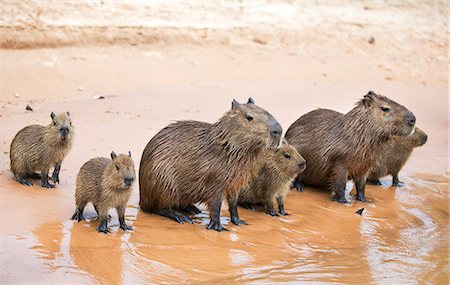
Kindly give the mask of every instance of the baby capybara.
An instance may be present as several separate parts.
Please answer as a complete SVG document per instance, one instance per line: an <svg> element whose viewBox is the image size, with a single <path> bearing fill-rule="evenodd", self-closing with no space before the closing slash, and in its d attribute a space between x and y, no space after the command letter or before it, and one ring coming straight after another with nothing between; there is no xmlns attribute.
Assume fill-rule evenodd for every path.
<svg viewBox="0 0 450 285"><path fill-rule="evenodd" d="M59 183L59 175L62 161L67 154L71 149L74 132L69 112L56 115L52 111L51 116L52 121L48 126L34 125L28 126L22 129L17 133L12 141L10 149L10 168L18 182L29 187L33 183L25 178L41 179L42 187L49 188L53 188L56 186L48 182L48 175L50 168L54 166L54 170L52 176L52 180ZM39 170L40 174L34 172Z"/></svg>
<svg viewBox="0 0 450 285"><path fill-rule="evenodd" d="M416 119L413 113L401 105L385 97L370 91L352 110L345 114L325 109L314 110L304 115L291 125L286 133L286 140L298 150L305 158L308 163L307 169L300 175L302 182L315 186L326 186L330 188L333 195L333 199L342 203L346 203L345 188L348 176L354 180L357 192L356 199L360 201L365 201L365 182L369 171L375 164L382 145L393 135L406 136L413 132L415 125Z"/></svg>
<svg viewBox="0 0 450 285"><path fill-rule="evenodd" d="M275 151L271 150L264 150L260 158L261 163L261 167L258 174L244 190L240 192L238 203L242 206L249 209L253 209L253 205L262 204L265 206L267 215L278 216L274 209L274 200L277 199L279 213L283 215L287 215L284 209L284 202L292 180L307 167L304 159L293 146L283 142L281 147Z"/></svg>
<svg viewBox="0 0 450 285"><path fill-rule="evenodd" d="M124 216L127 202L132 192L132 186L136 176L133 162L130 151L127 155L121 154L117 155L112 151L111 159L103 157L94 158L85 163L81 168L77 176L75 197L76 203L76 210L71 219L79 221L84 220L83 211L85 206L89 201L93 204L96 211L99 216L100 224L97 230L104 233L109 233L107 225L108 221L108 212L109 208L116 208L121 229L130 231L133 227L126 225Z"/></svg>
<svg viewBox="0 0 450 285"><path fill-rule="evenodd" d="M159 131L150 141L145 148L141 159L139 173L140 197L140 208L145 212L153 213L170 218L180 223L193 221L181 209L192 208L194 203L203 202L207 204L210 215L210 222L206 229L224 230L220 222L220 213L223 196L227 197L229 205L231 220L234 224L238 225L245 222L239 219L237 208L237 200L239 192L256 174L258 157L265 148L277 149L281 138L282 128L272 115L256 105L251 97L247 104L241 104L234 100L231 109L222 116L217 122L212 124L204 122L192 121L180 121L172 124Z"/></svg>
<svg viewBox="0 0 450 285"><path fill-rule="evenodd" d="M414 133L408 136L392 136L383 146L379 154L379 159L376 164L371 170L367 179L367 183L381 185L379 178L388 175L392 175L392 186L401 186L403 183L398 178L398 174L409 158L414 148L424 145L427 141L427 135L420 129L417 126Z"/></svg>

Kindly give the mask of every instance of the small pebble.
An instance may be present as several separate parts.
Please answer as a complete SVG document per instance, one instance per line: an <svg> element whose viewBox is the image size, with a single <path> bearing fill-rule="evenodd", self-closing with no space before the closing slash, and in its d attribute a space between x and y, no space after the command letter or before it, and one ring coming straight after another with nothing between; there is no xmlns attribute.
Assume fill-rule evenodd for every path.
<svg viewBox="0 0 450 285"><path fill-rule="evenodd" d="M32 107L29 105L27 105L26 108L26 110L31 111L33 111Z"/></svg>

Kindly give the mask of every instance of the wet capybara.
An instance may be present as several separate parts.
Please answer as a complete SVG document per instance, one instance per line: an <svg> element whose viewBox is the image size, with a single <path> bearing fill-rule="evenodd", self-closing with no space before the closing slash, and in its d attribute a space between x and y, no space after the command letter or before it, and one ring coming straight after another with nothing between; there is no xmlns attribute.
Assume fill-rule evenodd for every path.
<svg viewBox="0 0 450 285"><path fill-rule="evenodd" d="M239 219L237 208L237 200L239 192L256 175L258 158L262 151L267 148L276 149L280 143L282 128L273 116L263 109L255 105L253 99L249 98L248 104L241 104L233 100L231 109L222 116L217 122L212 124L204 122L192 121L180 121L172 124L159 131L149 142L145 148L141 159L139 173L140 197L140 208L145 212L153 213L170 218L180 223L193 221L179 209L192 208L194 203L205 202L208 207L210 219L207 229L224 230L220 222L220 213L223 196L227 197L229 205L231 220L234 224L238 225L245 222Z"/></svg>
<svg viewBox="0 0 450 285"><path fill-rule="evenodd" d="M97 229L99 232L108 233L108 212L109 208L116 208L121 229L130 231L133 227L126 225L124 217L126 206L132 192L132 186L136 177L134 165L130 151L128 155L122 154L116 155L113 151L110 159L103 157L94 158L85 163L81 168L77 176L75 197L76 203L76 210L71 219L79 221L84 220L83 214L84 208L88 202L92 203L100 219L100 224Z"/></svg>
<svg viewBox="0 0 450 285"><path fill-rule="evenodd" d="M284 209L284 204L285 198L289 190L289 187L293 179L306 168L306 163L304 159L293 146L285 142L276 150L264 150L260 157L260 168L257 175L245 189L240 192L238 204L249 209L253 209L253 205L262 204L266 207L266 213L272 216L278 216L274 209L274 201L276 198L278 205L278 214L287 215Z"/></svg>
<svg viewBox="0 0 450 285"><path fill-rule="evenodd" d="M379 159L376 164L371 170L367 179L368 184L382 185L378 178L388 175L392 175L392 186L401 186L403 183L398 178L398 174L409 158L414 148L424 145L427 141L427 135L420 129L416 126L414 133L408 136L392 136L382 147L378 155Z"/></svg>
<svg viewBox="0 0 450 285"><path fill-rule="evenodd" d="M48 126L34 125L28 126L20 130L15 136L12 141L10 149L10 168L18 182L29 187L33 183L25 178L41 179L42 187L49 188L53 188L56 186L48 182L48 175L50 168L54 166L54 170L52 176L52 180L59 183L59 175L62 161L70 150L72 145L73 137L74 132L69 112L56 115L52 111L51 116L52 121ZM40 174L34 172L39 170Z"/></svg>
<svg viewBox="0 0 450 285"><path fill-rule="evenodd" d="M333 195L333 199L342 203L346 203L345 188L348 176L354 180L357 192L356 199L360 201L365 201L365 183L369 171L375 164L382 145L393 135L406 136L413 132L416 120L414 114L403 106L385 97L370 91L356 105L352 110L345 114L330 110L318 109L305 114L290 126L286 133L286 140L302 154L308 163L307 169L300 175L302 182L315 186L326 186L330 188Z"/></svg>

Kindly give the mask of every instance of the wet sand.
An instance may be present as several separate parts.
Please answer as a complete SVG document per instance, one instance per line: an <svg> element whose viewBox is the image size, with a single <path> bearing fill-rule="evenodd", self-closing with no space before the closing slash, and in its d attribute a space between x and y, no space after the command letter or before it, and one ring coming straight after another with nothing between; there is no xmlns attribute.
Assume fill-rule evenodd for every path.
<svg viewBox="0 0 450 285"><path fill-rule="evenodd" d="M449 284L449 223L448 114L447 43L436 44L428 42L436 38L424 27L412 50L401 45L401 36L397 29L390 49L382 43L371 45L357 36L343 39L332 37L324 44L322 36L308 37L308 46L253 42L242 46L223 43L193 44L183 42L167 44L107 46L83 46L52 49L1 50L2 74L0 105L0 195L1 263L0 280L2 284L159 283L264 283L429 284ZM74 198L76 174L83 163L94 156L108 156L112 149L123 154L130 149L137 167L143 149L152 136L167 124L177 120L190 119L213 122L231 107L231 100L246 101L249 96L275 116L285 130L301 115L317 107L346 112L369 90L382 93L403 104L415 113L418 126L428 134L428 143L415 150L399 176L405 187L390 187L390 177L382 178L382 187L366 186L367 203L352 200L346 206L331 201L326 191L307 187L303 193L291 191L285 201L289 216L273 218L260 211L239 210L240 216L250 224L235 227L230 223L226 204L222 211L222 222L229 231L220 233L206 230L208 215L204 205L198 205L204 211L195 217L194 224L181 225L161 217L138 211L138 188L136 184L126 211L126 219L135 231L124 232L118 228L117 214L112 210L111 235L97 234L98 221L90 204L84 212L89 221L78 223L69 220L75 209ZM42 189L38 180L32 188L18 185L9 169L9 145L16 132L30 123L48 124L51 111L71 111L75 132L74 147L63 163L58 186L52 190ZM354 213L362 207L366 208L361 216ZM28 104L33 108L32 112L24 110ZM93 99L100 94L106 99ZM409 56L398 57L403 52ZM349 182L348 192L353 191Z"/></svg>

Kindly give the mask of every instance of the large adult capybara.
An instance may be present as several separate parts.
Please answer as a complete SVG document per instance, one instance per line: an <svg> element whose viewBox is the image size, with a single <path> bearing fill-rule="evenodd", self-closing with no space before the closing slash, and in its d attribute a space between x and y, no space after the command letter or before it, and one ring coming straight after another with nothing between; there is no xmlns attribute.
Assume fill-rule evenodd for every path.
<svg viewBox="0 0 450 285"><path fill-rule="evenodd" d="M286 140L298 150L305 158L308 163L306 170L300 175L302 182L315 186L326 186L330 188L333 195L333 199L342 203L346 203L345 188L348 177L354 180L357 192L356 199L360 201L365 201L365 183L369 171L375 164L382 145L393 135L404 136L410 135L414 130L416 119L413 113L401 105L385 97L370 91L356 105L352 110L345 114L330 110L318 109L305 114L290 126L286 133Z"/></svg>
<svg viewBox="0 0 450 285"><path fill-rule="evenodd" d="M76 210L71 219L79 222L84 219L83 214L84 208L88 202L93 203L95 209L100 219L100 224L97 229L99 232L108 233L108 212L109 208L116 208L119 220L120 228L124 230L130 230L133 228L127 225L124 217L126 206L132 192L132 186L136 175L133 161L130 152L126 155L122 154L116 155L116 152L111 152L111 159L104 157L99 157L91 159L82 166L77 176L75 197L76 203Z"/></svg>
<svg viewBox="0 0 450 285"><path fill-rule="evenodd" d="M282 215L287 215L284 209L284 204L285 198L289 190L290 185L293 179L306 168L306 163L304 159L293 146L285 142L276 150L264 150L260 158L260 169L257 175L245 189L239 194L238 204L252 210L254 205L263 204L266 209L266 213L272 216L279 216L274 209L274 201L276 198L278 205L278 213Z"/></svg>
<svg viewBox="0 0 450 285"><path fill-rule="evenodd" d="M29 187L33 183L25 178L41 179L42 187L54 189L55 185L49 183L48 178L49 169L54 166L54 170L52 176L52 180L59 183L59 175L62 161L71 148L73 139L73 128L69 112L56 115L52 111L51 116L52 121L48 126L34 125L28 126L22 129L17 133L12 141L10 149L10 168L18 182ZM34 172L40 170L40 174Z"/></svg>
<svg viewBox="0 0 450 285"><path fill-rule="evenodd" d="M267 148L276 149L280 143L282 128L275 118L266 111L255 105L251 97L246 105L233 100L231 109L222 116L217 122L212 124L204 122L192 121L182 121L174 123L166 127L156 134L145 147L140 164L139 176L140 194L140 206L141 210L170 218L180 223L191 222L190 217L180 210L189 207L193 207L194 203L203 202L207 204L210 215L210 222L206 229L224 230L220 222L220 213L223 196L227 196L232 222L237 225L245 222L238 217L237 202L239 192L256 175L258 158L262 151Z"/></svg>
<svg viewBox="0 0 450 285"><path fill-rule="evenodd" d="M371 170L367 179L367 183L378 185L382 185L378 178L388 175L392 175L392 186L401 186L403 183L398 178L398 174L409 158L414 148L424 145L427 141L427 135L420 129L416 126L414 133L408 136L392 136L382 147L378 155L379 159L376 164Z"/></svg>

